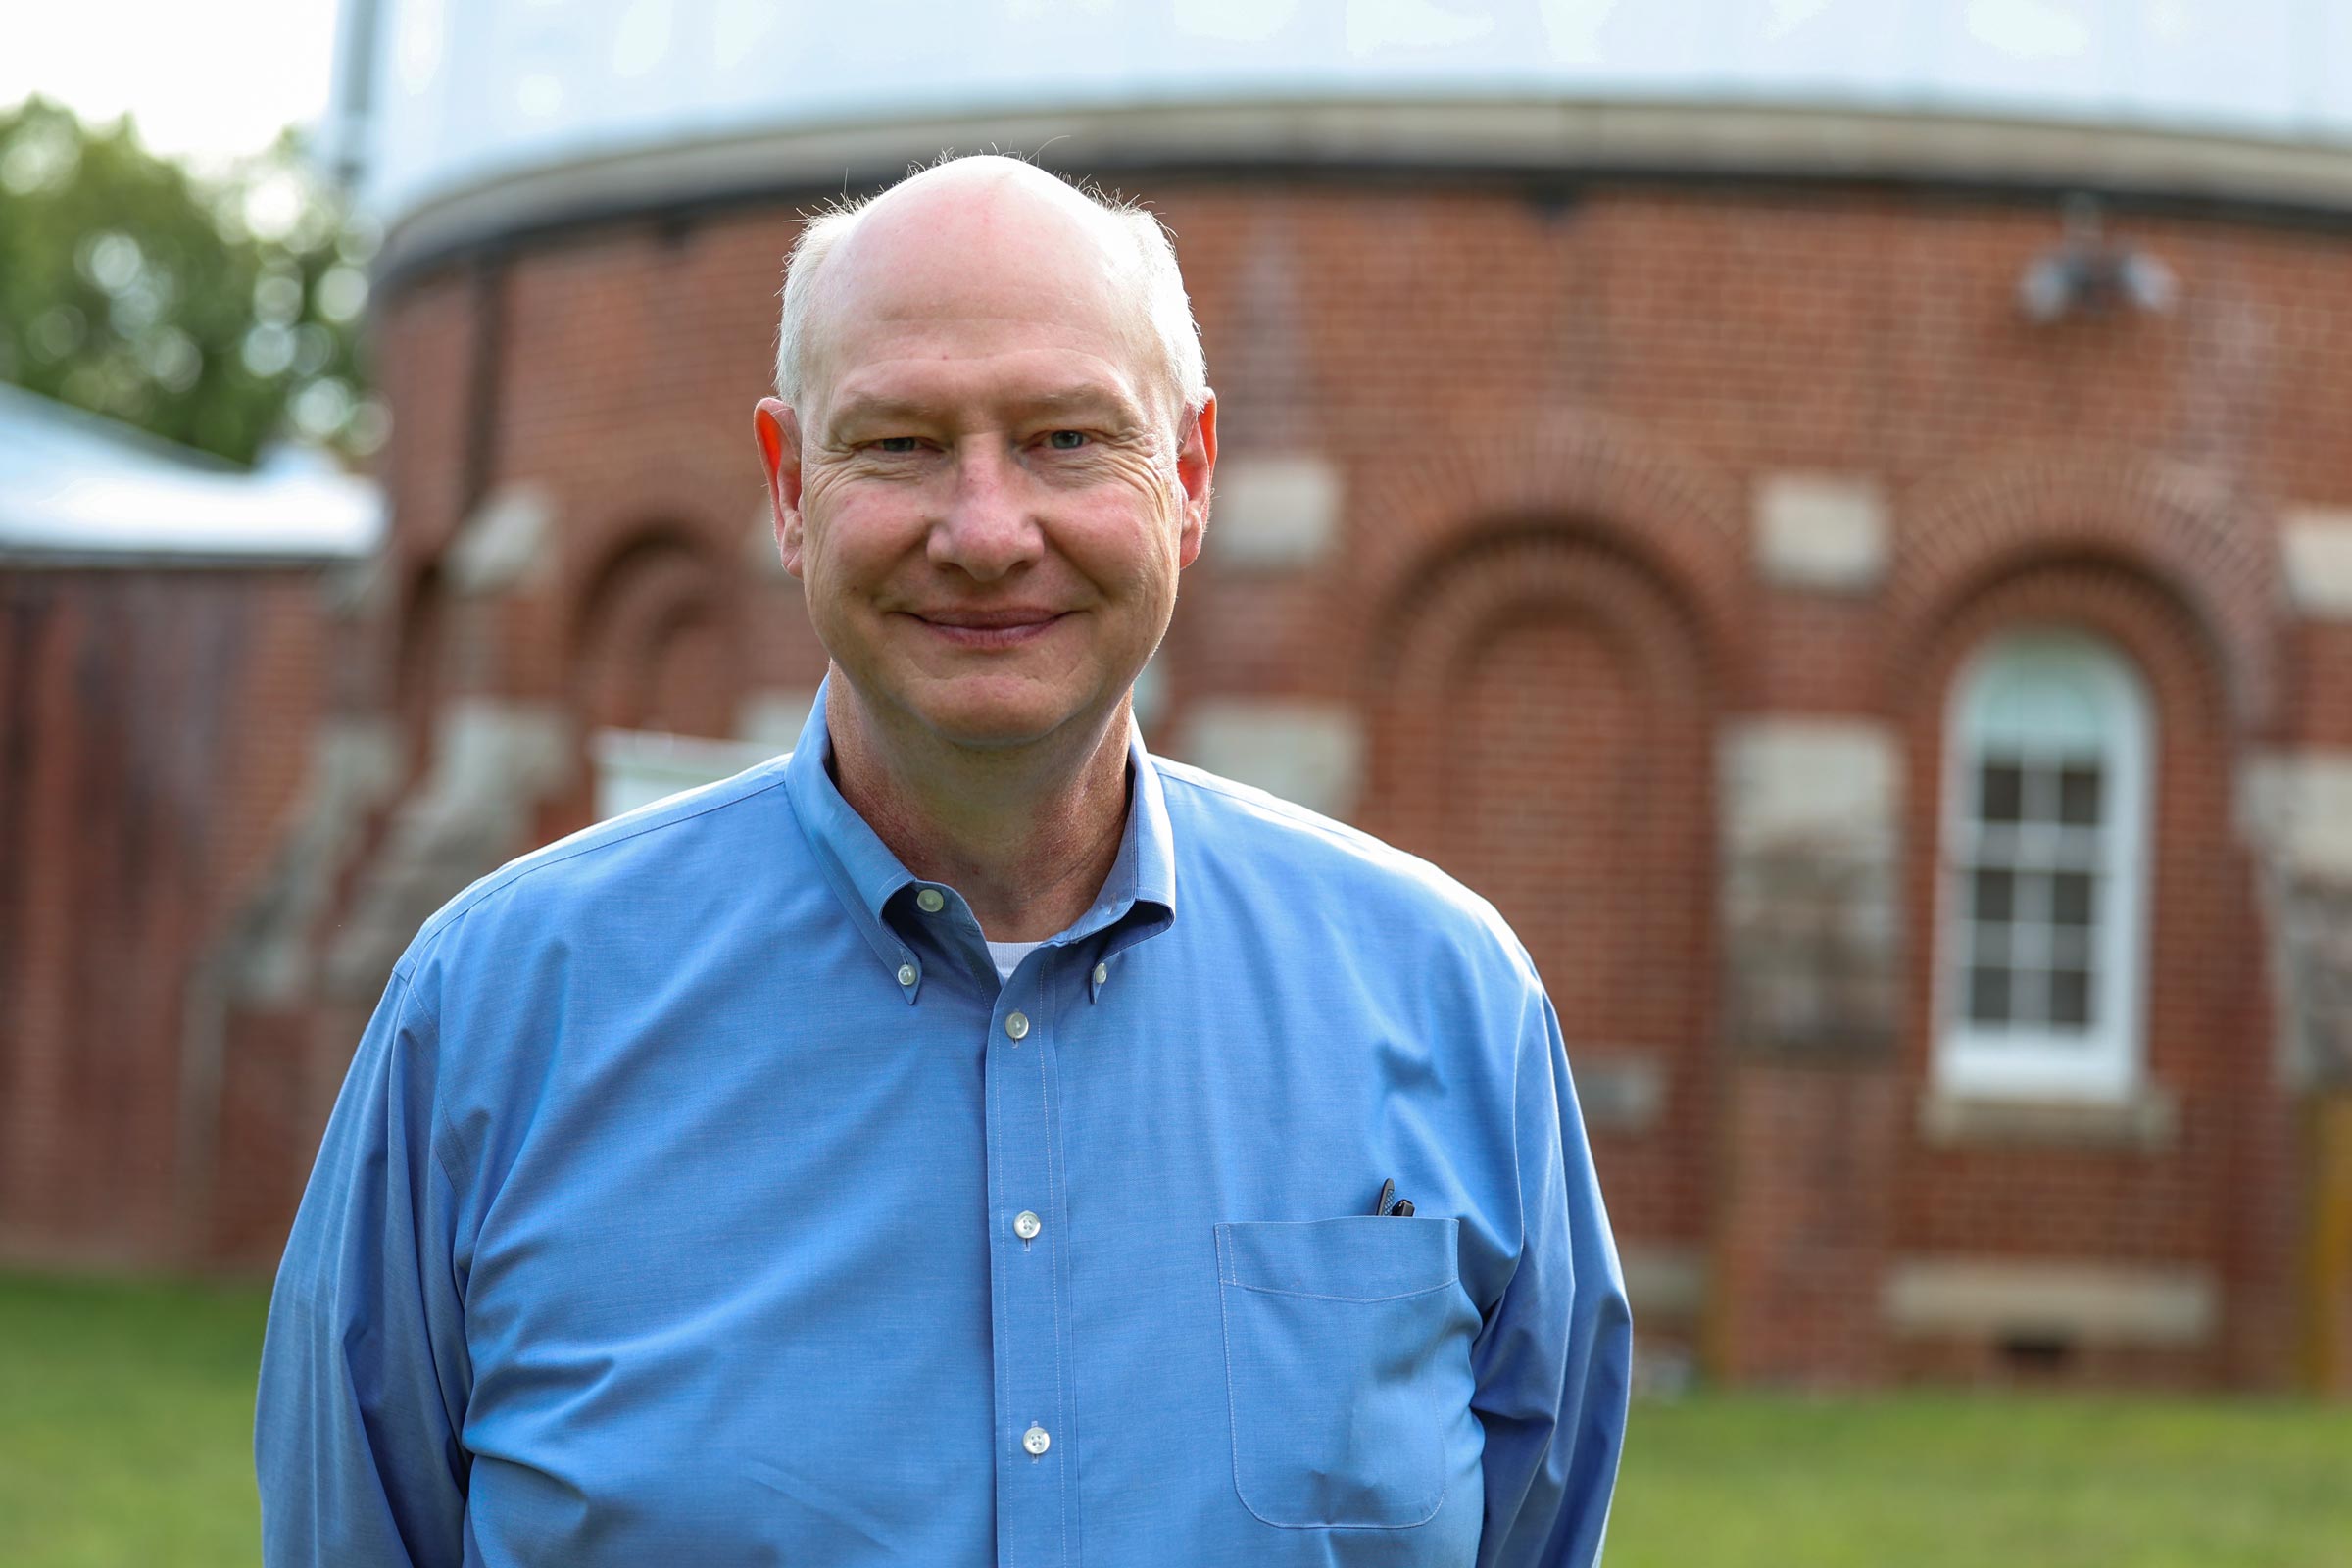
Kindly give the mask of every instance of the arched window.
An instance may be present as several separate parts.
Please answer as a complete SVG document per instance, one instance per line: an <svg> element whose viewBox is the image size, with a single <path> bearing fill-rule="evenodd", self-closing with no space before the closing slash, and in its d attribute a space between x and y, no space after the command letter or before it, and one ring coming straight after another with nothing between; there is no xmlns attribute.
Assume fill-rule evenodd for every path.
<svg viewBox="0 0 2352 1568"><path fill-rule="evenodd" d="M1935 1072L1937 1087L1956 1094L2120 1101L2139 1085L2148 827L2152 793L2152 718L2144 688L2133 667L2106 644L2081 632L2053 629L2005 634L1971 658L1955 683L1948 711L1936 965L1937 996Z"/></svg>

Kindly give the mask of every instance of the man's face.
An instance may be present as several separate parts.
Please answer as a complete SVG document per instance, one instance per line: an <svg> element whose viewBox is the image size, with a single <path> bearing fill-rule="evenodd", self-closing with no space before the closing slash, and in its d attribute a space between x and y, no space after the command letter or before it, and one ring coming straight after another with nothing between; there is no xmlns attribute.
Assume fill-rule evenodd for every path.
<svg viewBox="0 0 2352 1568"><path fill-rule="evenodd" d="M1181 570L1199 551L1214 454L1214 405L1176 430L1154 355L1103 238L1035 193L1005 183L992 190L925 192L896 208L878 203L826 263L813 331L814 360L798 410L763 402L758 423L775 496L779 547L786 568L803 581L817 634L869 715L887 726L915 726L955 745L995 749L1042 740L1073 722L1101 722L1117 705L1166 630Z"/></svg>

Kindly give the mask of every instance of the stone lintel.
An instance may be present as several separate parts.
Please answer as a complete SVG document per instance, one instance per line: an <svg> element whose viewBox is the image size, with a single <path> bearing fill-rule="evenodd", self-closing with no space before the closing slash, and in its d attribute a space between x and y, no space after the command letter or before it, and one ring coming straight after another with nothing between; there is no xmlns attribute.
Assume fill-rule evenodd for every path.
<svg viewBox="0 0 2352 1568"><path fill-rule="evenodd" d="M1646 1315L1692 1321L1704 1311L1709 1279L1708 1261L1700 1249L1683 1246L1630 1242L1619 1249L1630 1305L1639 1324Z"/></svg>
<svg viewBox="0 0 2352 1568"><path fill-rule="evenodd" d="M1911 1257L1891 1263L1882 1285L1882 1305L1888 1328L1907 1338L2053 1339L2113 1346L2175 1348L2199 1347L2213 1338L2219 1318L2219 1286L2208 1269L2184 1266L2133 1266L2083 1260L2032 1260L1980 1257Z"/></svg>
<svg viewBox="0 0 2352 1568"><path fill-rule="evenodd" d="M1568 1054L1584 1123L1593 1133L1641 1134L1654 1128L1663 1115L1667 1090L1665 1066L1654 1052L1609 1044L1581 1045L1570 1041Z"/></svg>
<svg viewBox="0 0 2352 1568"><path fill-rule="evenodd" d="M2177 1142L2180 1114L2176 1097L2160 1086L2146 1085L2129 1099L2115 1102L2007 1099L1931 1091L1919 1102L1919 1128L1924 1141L1936 1147L2043 1147L2116 1149L2154 1153L2172 1149Z"/></svg>
<svg viewBox="0 0 2352 1568"><path fill-rule="evenodd" d="M1287 698L1210 698L1192 702L1186 714L1179 757L1212 772L1254 786L1322 814L1345 820L1359 799L1364 742L1362 720L1350 705L1312 699Z"/></svg>
<svg viewBox="0 0 2352 1568"><path fill-rule="evenodd" d="M2352 621L2352 510L2305 508L2290 510L2282 519L2280 538L2283 573L2290 601L2303 615L2318 620Z"/></svg>
<svg viewBox="0 0 2352 1568"><path fill-rule="evenodd" d="M1788 587L1838 593L1862 593L1876 587L1886 572L1888 551L1888 527L1883 492L1876 479L1866 475L1788 472L1763 475L1755 487L1755 550L1764 579Z"/></svg>
<svg viewBox="0 0 2352 1568"><path fill-rule="evenodd" d="M1206 550L1225 566L1253 570L1275 570L1310 565L1324 557L1338 535L1344 488L1337 465L1314 453L1237 455L1218 465Z"/></svg>
<svg viewBox="0 0 2352 1568"><path fill-rule="evenodd" d="M2284 869L2294 875L2352 882L2352 749L2309 748L2267 753L2245 763L2239 776L2238 805L2241 829Z"/></svg>
<svg viewBox="0 0 2352 1568"><path fill-rule="evenodd" d="M1720 750L1729 848L1757 849L1793 840L1831 839L1844 841L1891 832L1898 816L1901 757L1899 736L1882 720L1835 715L1767 713L1726 724Z"/></svg>
<svg viewBox="0 0 2352 1568"><path fill-rule="evenodd" d="M555 507L550 491L537 483L521 482L500 486L489 493L464 522L446 557L447 580L453 592L469 595L501 594L537 582L542 576Z"/></svg>

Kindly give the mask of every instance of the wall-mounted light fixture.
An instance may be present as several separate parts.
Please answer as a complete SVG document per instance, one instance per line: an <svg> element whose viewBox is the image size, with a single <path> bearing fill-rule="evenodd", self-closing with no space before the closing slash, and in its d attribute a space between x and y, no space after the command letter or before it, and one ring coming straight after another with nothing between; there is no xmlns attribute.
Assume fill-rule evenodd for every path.
<svg viewBox="0 0 2352 1568"><path fill-rule="evenodd" d="M2031 263L2018 281L2019 305L2030 319L2046 325L2072 315L2099 315L2121 308L2159 314L2169 313L2178 296L2177 276L2163 262L2143 250L2112 242L2104 235L2099 205L2095 197L2078 194L2065 203L2065 233L2060 245Z"/></svg>

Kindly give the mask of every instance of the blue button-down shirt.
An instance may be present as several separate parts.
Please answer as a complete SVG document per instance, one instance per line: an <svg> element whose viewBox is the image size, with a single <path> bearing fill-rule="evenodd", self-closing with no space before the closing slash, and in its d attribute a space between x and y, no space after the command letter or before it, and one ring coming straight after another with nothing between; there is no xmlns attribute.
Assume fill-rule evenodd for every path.
<svg viewBox="0 0 2352 1568"><path fill-rule="evenodd" d="M1526 954L1491 906L1422 861L1262 794L1130 749L1129 810L1115 864L1093 906L1001 981L964 899L908 873L830 782L822 698L790 757L583 832L493 873L434 916L402 958L353 1063L280 1268L262 1367L256 1443L269 1564L1003 1566L1590 1564L1598 1554L1625 1421L1630 1332L1620 1271L1577 1113L1557 1021ZM1414 1212L1372 1214L1386 1179Z"/></svg>

